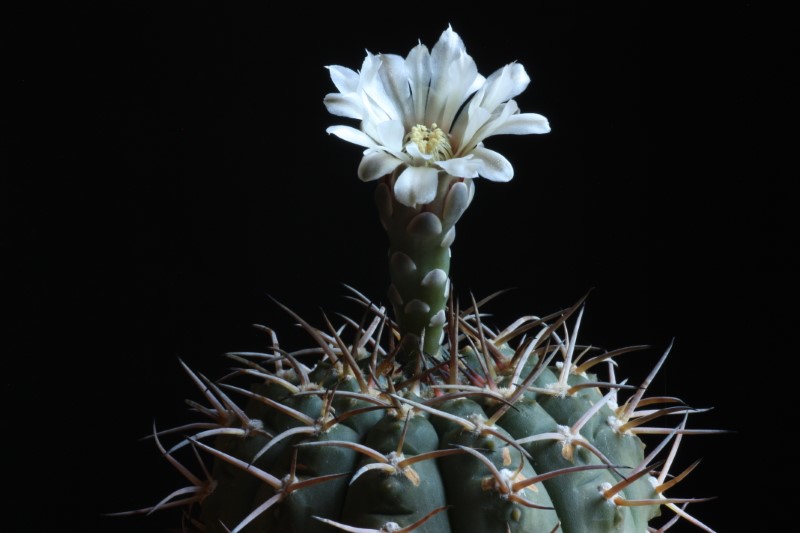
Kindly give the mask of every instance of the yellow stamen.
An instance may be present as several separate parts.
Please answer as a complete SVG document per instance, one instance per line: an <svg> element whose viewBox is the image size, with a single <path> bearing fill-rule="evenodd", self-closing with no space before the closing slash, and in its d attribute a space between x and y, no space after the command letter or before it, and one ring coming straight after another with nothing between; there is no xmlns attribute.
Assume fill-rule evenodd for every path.
<svg viewBox="0 0 800 533"><path fill-rule="evenodd" d="M416 144L422 154L433 155L432 159L436 161L452 157L451 148L447 134L433 122L430 129L422 124L418 124L412 127L407 137L407 142L412 142Z"/></svg>

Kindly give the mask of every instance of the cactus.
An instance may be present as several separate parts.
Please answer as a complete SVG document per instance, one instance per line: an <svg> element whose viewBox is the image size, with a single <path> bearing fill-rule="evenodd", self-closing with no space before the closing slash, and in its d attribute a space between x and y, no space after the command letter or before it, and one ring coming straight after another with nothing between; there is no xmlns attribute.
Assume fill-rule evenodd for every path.
<svg viewBox="0 0 800 533"><path fill-rule="evenodd" d="M602 350L578 343L584 300L546 316L524 316L501 329L488 326L481 311L492 298L460 304L449 281L450 251L457 223L475 194L474 177L508 182L514 170L503 156L482 146L490 135L546 133L550 125L542 115L520 112L514 99L530 81L522 65L511 64L483 79L456 32L448 28L431 51L420 44L406 56L368 54L359 72L337 66L328 67L338 92L327 95L325 103L331 113L360 120L360 128L333 125L328 132L366 148L357 174L363 181L374 181L379 219L389 235L390 310L347 287L361 312L335 325L325 315L319 328L278 303L308 333L312 346L293 351L283 349L274 330L260 326L271 342L267 352L228 353L236 368L216 382L182 365L205 399L205 403L189 402L204 420L161 431L154 427L152 437L164 457L190 482L151 507L122 515L183 506L186 529L211 532L499 532L637 532L667 529L681 518L708 532L712 529L687 513L687 505L701 500L667 495L697 464L678 474L669 473L683 436L718 432L687 428L688 415L699 412L673 397L649 397L646 390L670 352L666 349L644 381L636 386L617 380L617 359L644 346ZM177 457L191 451L200 464L195 473ZM657 435L651 449L645 447L641 434ZM672 514L655 527L650 522L665 510ZM162 441L169 436L178 436L169 449ZM657 425L672 416L676 423Z"/></svg>

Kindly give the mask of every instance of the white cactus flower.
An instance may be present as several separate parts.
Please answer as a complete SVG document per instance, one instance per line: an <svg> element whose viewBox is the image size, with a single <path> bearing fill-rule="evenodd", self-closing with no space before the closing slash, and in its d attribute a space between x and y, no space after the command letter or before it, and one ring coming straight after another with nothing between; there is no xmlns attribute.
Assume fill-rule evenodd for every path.
<svg viewBox="0 0 800 533"><path fill-rule="evenodd" d="M514 99L531 81L522 65L512 62L485 78L479 74L474 61L467 53L462 39L449 26L432 50L421 44L414 47L406 58L392 54L367 55L359 72L340 66L328 66L334 86L340 91L326 95L324 102L329 112L336 115L361 120L360 129L344 125L330 126L327 132L366 148L357 173L363 181L375 180L395 171L399 172L394 183L394 194L398 201L411 207L432 202L436 196L440 172L458 178L483 177L493 181L508 182L513 176L513 167L504 156L483 146L483 141L493 135L547 133L550 129L547 119L536 113L521 113Z"/></svg>

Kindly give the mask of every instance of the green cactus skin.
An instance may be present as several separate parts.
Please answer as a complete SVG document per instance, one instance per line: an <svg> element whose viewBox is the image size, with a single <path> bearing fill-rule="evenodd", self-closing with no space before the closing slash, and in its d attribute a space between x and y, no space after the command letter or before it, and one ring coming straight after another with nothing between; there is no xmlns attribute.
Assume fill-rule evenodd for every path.
<svg viewBox="0 0 800 533"><path fill-rule="evenodd" d="M397 200L392 191L397 172L376 187L376 201L381 221L390 239L389 268L392 283L389 289L389 297L405 344L397 355L398 361L405 366L418 362L419 345L424 353L434 356L438 355L442 343L443 329L446 322L445 306L449 292L450 246L455 238L455 225L471 202L475 190L471 180L458 179L445 175L439 180L439 189L436 199L422 209L418 207L408 207Z"/></svg>
<svg viewBox="0 0 800 533"><path fill-rule="evenodd" d="M527 317L498 332L481 323L475 306L456 316L452 299L444 330L449 343L417 363L422 369L413 375L394 357L402 352L400 331L383 310L354 291L367 316L318 329L291 313L310 334L322 355L311 368L275 345L270 353L227 354L237 363L235 371L216 385L185 367L212 407L198 409L212 419L201 431L182 431L189 435L167 450L160 443L165 432L154 435L167 460L182 468L175 457L192 447L212 464L210 481L193 478L194 487L176 493L195 495L156 506L186 503L196 529L213 533L414 531L422 533L478 532L644 532L665 508L708 532L712 530L686 513L681 504L698 500L668 498L662 491L674 484L668 471L683 435L713 431L685 429L687 416L695 411L672 398L645 398L647 387L667 354L638 388L616 383L613 372L605 381L587 371L610 365L617 356L643 347L606 351L578 347L576 340L582 314L582 302L543 319ZM649 454L637 433L661 433L661 442ZM664 428L651 428L645 424L669 415L683 415Z"/></svg>
<svg viewBox="0 0 800 533"><path fill-rule="evenodd" d="M399 473L388 475L383 471L367 471L350 485L342 517L344 521L355 526L378 529L388 522L401 522L412 523L422 519L428 511L447 506L442 478L434 460L428 459L414 464L413 469L416 475ZM411 457L435 451L438 447L438 437L431 423L423 416L411 416L406 423L390 413L371 429L366 439L366 445L379 452L389 454L395 451L401 442L404 456ZM420 527L417 531L450 531L447 513L439 513ZM361 466L376 462L365 458Z"/></svg>

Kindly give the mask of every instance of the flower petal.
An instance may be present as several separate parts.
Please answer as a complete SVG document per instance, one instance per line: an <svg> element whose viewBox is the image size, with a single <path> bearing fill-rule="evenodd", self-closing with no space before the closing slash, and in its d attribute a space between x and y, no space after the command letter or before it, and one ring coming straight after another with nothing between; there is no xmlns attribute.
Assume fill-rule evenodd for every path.
<svg viewBox="0 0 800 533"><path fill-rule="evenodd" d="M344 94L354 92L357 90L359 79L359 74L349 68L337 65L332 65L327 67L330 73L331 78L334 84L339 91Z"/></svg>
<svg viewBox="0 0 800 533"><path fill-rule="evenodd" d="M406 59L406 66L409 76L409 81L413 102L414 124L418 124L424 121L426 105L428 98L428 91L431 78L430 55L426 46L418 43L409 53Z"/></svg>
<svg viewBox="0 0 800 533"><path fill-rule="evenodd" d="M378 139L382 145L393 151L401 151L403 146L403 139L405 134L405 130L400 120L393 120L389 121L385 121L377 124Z"/></svg>
<svg viewBox="0 0 800 533"><path fill-rule="evenodd" d="M453 136L452 141L453 147L458 154L467 152L478 143L472 140L478 130L491 119L491 113L487 110L478 106L479 107L465 109L457 119L453 129Z"/></svg>
<svg viewBox="0 0 800 533"><path fill-rule="evenodd" d="M380 56L376 56L368 52L362 66L359 82L359 90L362 94L362 105L369 110L372 115L375 122L380 122L387 119L392 120L402 119L402 112L398 103L393 100L387 93L380 75L382 60Z"/></svg>
<svg viewBox="0 0 800 533"><path fill-rule="evenodd" d="M387 96L393 101L398 109L401 113L402 122L405 127L410 129L415 123L413 120L413 109L409 81L410 75L404 58L398 55L392 54L383 54L379 56L381 63L379 71L380 78Z"/></svg>
<svg viewBox="0 0 800 533"><path fill-rule="evenodd" d="M398 177L394 185L394 192L395 196L400 203L410 207L414 207L418 204L425 204L434 200L436 195L438 180L438 169L427 167L418 167L410 166L403 171Z"/></svg>
<svg viewBox="0 0 800 533"><path fill-rule="evenodd" d="M350 126L340 125L327 127L326 132L334 135L346 141L369 148L374 148L377 144L373 139L363 132Z"/></svg>
<svg viewBox="0 0 800 533"><path fill-rule="evenodd" d="M431 81L426 112L426 124L436 123L445 131L449 131L456 113L470 94L477 88L479 75L473 58L467 54L463 41L449 26L431 51Z"/></svg>
<svg viewBox="0 0 800 533"><path fill-rule="evenodd" d="M363 112L356 94L352 93L347 94L335 93L329 93L324 99L324 104L329 112L332 114L349 118L363 119Z"/></svg>
<svg viewBox="0 0 800 533"><path fill-rule="evenodd" d="M466 48L460 36L452 30L452 26L449 26L441 35L431 52L431 71L434 84L440 83L443 75L448 66L466 54ZM473 80L469 80L471 85Z"/></svg>
<svg viewBox="0 0 800 533"><path fill-rule="evenodd" d="M492 88L485 84L472 99L456 120L453 129L454 138L458 140L458 153L462 154L467 152L491 135L495 135L498 127L502 125L511 117L519 112L518 104L513 100L501 103L491 109L483 105L486 100L486 92Z"/></svg>
<svg viewBox="0 0 800 533"><path fill-rule="evenodd" d="M491 75L487 79L484 85L485 91L481 106L487 109L491 112L502 103L511 99L523 92L530 82L530 79L523 66L517 63L512 63L496 71Z"/></svg>
<svg viewBox="0 0 800 533"><path fill-rule="evenodd" d="M481 107L469 110L470 115L466 118L468 131L473 131L474 126L479 126L472 134L467 137L466 134L462 140L459 149L459 154L465 154L472 150L475 146L479 146L483 140L495 134L495 130L501 125L505 123L510 117L519 112L518 106L514 100L510 100L502 104L494 111L488 119L482 120L487 110Z"/></svg>
<svg viewBox="0 0 800 533"><path fill-rule="evenodd" d="M372 151L364 155L358 168L358 177L363 181L371 181L382 177L390 173L403 162L392 155L382 151Z"/></svg>
<svg viewBox="0 0 800 533"><path fill-rule="evenodd" d="M478 146L472 151L472 155L478 160L482 162L479 172L480 176L495 182L506 182L512 180L514 172L513 168L509 161L502 155L494 151L487 149L482 146Z"/></svg>
<svg viewBox="0 0 800 533"><path fill-rule="evenodd" d="M436 164L450 175L454 177L465 178L475 178L479 176L479 172L482 167L482 161L474 159L472 155L467 155L469 156L440 161Z"/></svg>
<svg viewBox="0 0 800 533"><path fill-rule="evenodd" d="M509 117L500 125L494 130L493 135L510 134L520 135L531 134L541 134L551 132L547 118L539 114L533 113L525 113L523 114L516 114Z"/></svg>
<svg viewBox="0 0 800 533"><path fill-rule="evenodd" d="M479 73L478 73L475 79L472 84L468 89L467 94L472 94L479 90L486 82L486 78Z"/></svg>
<svg viewBox="0 0 800 533"><path fill-rule="evenodd" d="M426 154L421 151L416 143L410 141L406 146L406 150L407 154L413 158L418 164L423 165L428 161L429 161L433 158L433 154Z"/></svg>

